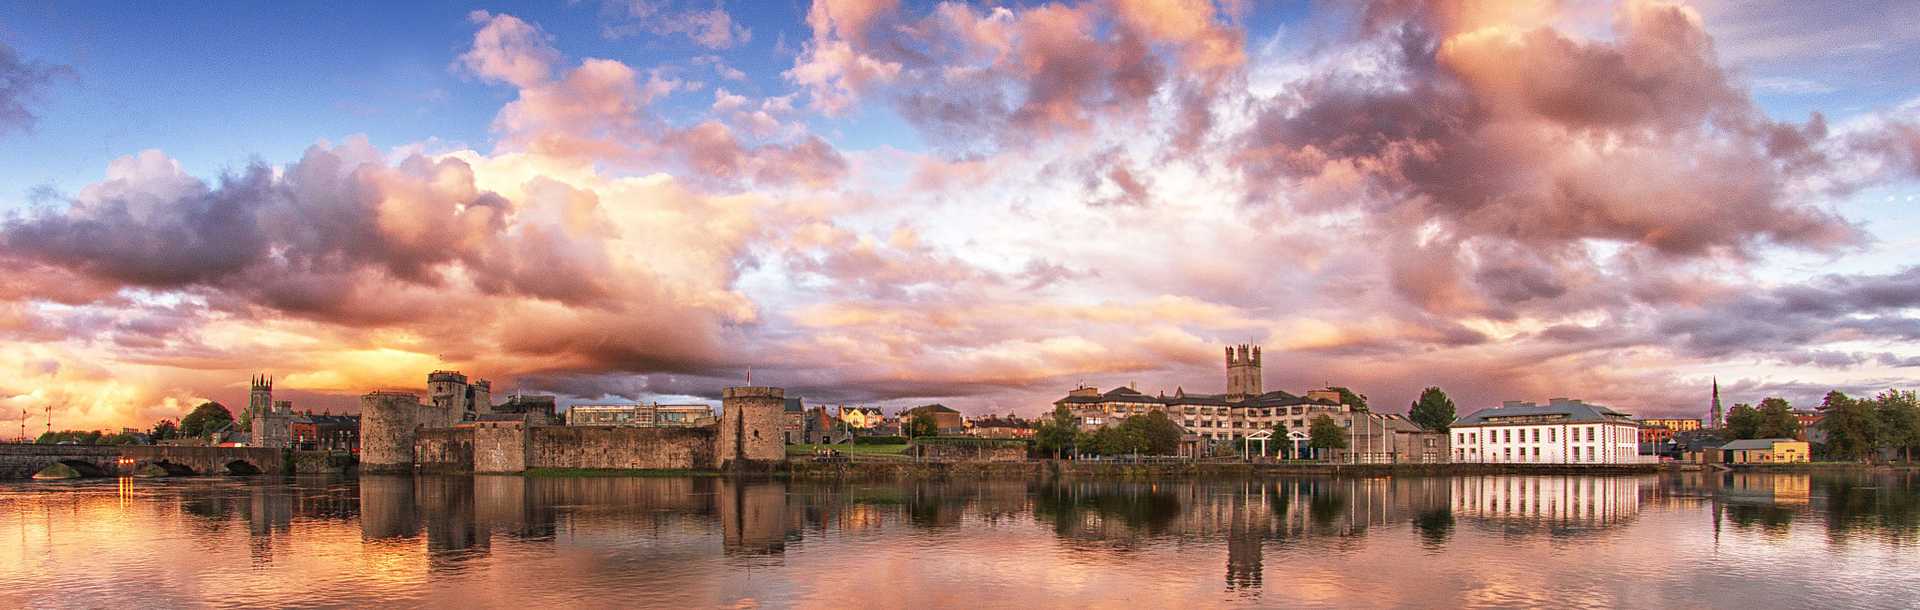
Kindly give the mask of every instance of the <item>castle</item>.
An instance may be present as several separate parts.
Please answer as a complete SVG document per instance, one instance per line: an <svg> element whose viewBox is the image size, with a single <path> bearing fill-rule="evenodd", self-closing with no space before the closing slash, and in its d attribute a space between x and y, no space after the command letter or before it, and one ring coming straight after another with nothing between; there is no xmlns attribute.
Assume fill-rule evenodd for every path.
<svg viewBox="0 0 1920 610"><path fill-rule="evenodd" d="M763 469L786 458L782 431L785 396L782 388L755 386L728 387L723 391L722 416L716 424L694 427L559 426L551 412L491 404L490 384L485 380L472 380L457 371L433 371L428 378L428 402L421 402L417 394L403 391L374 391L361 397L361 465L364 472L410 472L416 469L507 474L537 468L654 469Z"/></svg>

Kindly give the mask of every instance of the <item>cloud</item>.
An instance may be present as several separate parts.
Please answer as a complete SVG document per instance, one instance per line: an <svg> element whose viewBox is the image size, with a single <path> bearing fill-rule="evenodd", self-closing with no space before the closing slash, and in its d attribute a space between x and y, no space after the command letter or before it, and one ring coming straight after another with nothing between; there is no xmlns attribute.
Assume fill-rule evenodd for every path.
<svg viewBox="0 0 1920 610"><path fill-rule="evenodd" d="M30 130L37 124L39 117L31 105L41 100L50 86L57 80L74 75L69 66L49 64L21 58L11 46L0 41L0 137L15 132L24 132Z"/></svg>
<svg viewBox="0 0 1920 610"><path fill-rule="evenodd" d="M671 35L683 35L696 44L711 49L725 49L751 41L751 29L735 22L729 13L716 3L711 9L676 8L676 2L658 0L610 0L603 5L602 14L606 21L601 29L604 38L619 39L645 34L664 36Z"/></svg>

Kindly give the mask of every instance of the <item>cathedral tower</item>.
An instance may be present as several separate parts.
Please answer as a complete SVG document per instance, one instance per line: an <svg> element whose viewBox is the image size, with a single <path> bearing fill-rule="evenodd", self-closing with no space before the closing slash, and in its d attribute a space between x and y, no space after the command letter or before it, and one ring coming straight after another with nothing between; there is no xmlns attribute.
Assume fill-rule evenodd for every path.
<svg viewBox="0 0 1920 610"><path fill-rule="evenodd" d="M1228 400L1237 400L1262 394L1261 347L1243 344L1225 348L1228 382L1226 391Z"/></svg>

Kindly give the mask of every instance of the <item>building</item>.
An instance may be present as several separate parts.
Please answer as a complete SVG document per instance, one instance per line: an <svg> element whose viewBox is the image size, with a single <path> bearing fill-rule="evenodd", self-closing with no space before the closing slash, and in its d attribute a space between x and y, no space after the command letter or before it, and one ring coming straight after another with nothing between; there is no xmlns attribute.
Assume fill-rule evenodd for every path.
<svg viewBox="0 0 1920 610"><path fill-rule="evenodd" d="M1103 393L1093 387L1081 385L1053 403L1056 407L1066 407L1079 419L1082 429L1096 429L1135 415L1162 410L1175 422L1207 444L1229 442L1257 431L1283 427L1290 430L1305 430L1317 416L1326 415L1344 427L1353 425L1354 412L1351 405L1344 404L1340 393L1333 390L1313 390L1297 395L1282 391L1264 391L1261 379L1261 352L1258 346L1241 345L1224 348L1228 391L1221 394L1186 393L1183 387L1177 387L1173 395L1147 395L1132 387L1120 387Z"/></svg>
<svg viewBox="0 0 1920 610"><path fill-rule="evenodd" d="M784 443L789 444L804 443L806 438L806 411L802 397L786 397L783 404L782 433Z"/></svg>
<svg viewBox="0 0 1920 610"><path fill-rule="evenodd" d="M580 404L569 408L565 415L565 425L574 426L680 427L693 427L713 424L714 419L711 407L704 405L635 404Z"/></svg>
<svg viewBox="0 0 1920 610"><path fill-rule="evenodd" d="M1809 443L1800 440L1781 438L1759 439L1738 440L1727 443L1720 447L1724 463L1735 464L1799 463L1809 462L1810 458Z"/></svg>
<svg viewBox="0 0 1920 610"><path fill-rule="evenodd" d="M294 417L290 426L291 439L293 448L303 450L359 452L360 417L356 415L336 415L328 413L316 414L309 410Z"/></svg>
<svg viewBox="0 0 1920 610"><path fill-rule="evenodd" d="M565 414L566 426L622 426L653 427L656 407L652 405L636 404L580 404L570 407Z"/></svg>
<svg viewBox="0 0 1920 610"><path fill-rule="evenodd" d="M873 407L850 407L843 405L838 407L837 418L850 430L867 430L879 424L884 418L884 414L880 409Z"/></svg>
<svg viewBox="0 0 1920 610"><path fill-rule="evenodd" d="M1588 464L1626 464L1647 462L1638 451L1639 425L1628 416L1602 406L1564 398L1555 398L1545 405L1510 400L1499 407L1479 410L1456 421L1451 428L1454 461L1473 463Z"/></svg>
<svg viewBox="0 0 1920 610"><path fill-rule="evenodd" d="M902 423L909 422L912 418L924 415L932 420L935 427L937 435L964 435L966 431L964 419L958 411L940 404L930 404L909 409L901 414Z"/></svg>
<svg viewBox="0 0 1920 610"><path fill-rule="evenodd" d="M1637 420L1643 425L1664 427L1675 433L1696 431L1702 428L1701 420L1693 418L1644 418Z"/></svg>
<svg viewBox="0 0 1920 610"><path fill-rule="evenodd" d="M972 420L972 425L968 430L968 435L986 438L1013 438L1024 439L1033 437L1035 430L1031 422L1014 417L1010 414L1005 417L989 417Z"/></svg>
<svg viewBox="0 0 1920 610"><path fill-rule="evenodd" d="M1404 415L1357 412L1349 414L1348 449L1336 450L1322 456L1337 462L1368 463L1446 463L1450 458L1450 435L1445 432L1429 431L1421 428ZM1270 443L1278 443L1271 449L1292 451L1292 442L1277 435Z"/></svg>
<svg viewBox="0 0 1920 610"><path fill-rule="evenodd" d="M484 413L478 413L473 419L480 419L485 415L516 415L530 425L561 425L562 419L557 413L556 397L549 395L528 395L516 394L503 403L493 406ZM505 421L496 418L491 421Z"/></svg>
<svg viewBox="0 0 1920 610"><path fill-rule="evenodd" d="M291 401L274 401L272 397L272 378L261 374L251 380L249 403L244 419L249 422L249 446L284 449L292 447L290 427L293 417Z"/></svg>
<svg viewBox="0 0 1920 610"><path fill-rule="evenodd" d="M1645 445L1658 445L1669 441L1674 438L1676 431L1665 426L1649 424L1643 421L1639 428L1639 442Z"/></svg>

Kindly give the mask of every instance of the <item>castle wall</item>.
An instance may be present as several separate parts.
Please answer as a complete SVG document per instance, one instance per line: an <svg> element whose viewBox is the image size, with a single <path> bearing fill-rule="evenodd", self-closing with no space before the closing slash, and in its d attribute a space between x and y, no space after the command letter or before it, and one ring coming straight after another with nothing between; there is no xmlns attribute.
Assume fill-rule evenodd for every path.
<svg viewBox="0 0 1920 610"><path fill-rule="evenodd" d="M415 395L395 392L372 392L361 398L361 461L363 470L370 472L410 471L414 463L415 432L422 409Z"/></svg>
<svg viewBox="0 0 1920 610"><path fill-rule="evenodd" d="M526 468L656 469L710 469L714 467L715 434L712 428L646 428L624 427L549 426L530 428Z"/></svg>
<svg viewBox="0 0 1920 610"><path fill-rule="evenodd" d="M716 442L717 467L724 469L744 467L753 462L771 463L785 460L785 445L781 434L784 424L784 390L780 388L749 386L725 388L723 395L723 411Z"/></svg>
<svg viewBox="0 0 1920 610"><path fill-rule="evenodd" d="M517 473L527 469L531 451L530 432L522 422L486 422L473 425L473 473Z"/></svg>
<svg viewBox="0 0 1920 610"><path fill-rule="evenodd" d="M419 430L415 433L414 446L415 459L420 468L424 470L450 472L472 472L475 465L474 430L469 428L433 428Z"/></svg>

